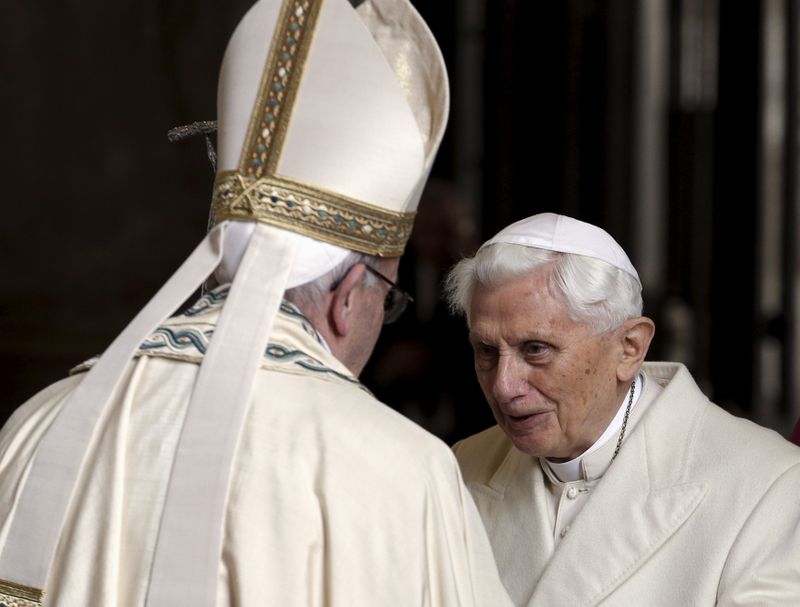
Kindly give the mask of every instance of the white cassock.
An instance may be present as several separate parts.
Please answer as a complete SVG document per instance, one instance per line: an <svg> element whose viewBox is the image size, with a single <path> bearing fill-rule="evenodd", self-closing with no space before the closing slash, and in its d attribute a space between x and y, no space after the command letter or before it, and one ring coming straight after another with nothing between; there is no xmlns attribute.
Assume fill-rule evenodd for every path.
<svg viewBox="0 0 800 607"><path fill-rule="evenodd" d="M325 347L317 332L294 306L282 304L254 388L251 404L237 450L224 523L224 536L217 581L217 606L493 606L508 604L479 515L462 482L455 459L445 444L376 400ZM212 291L186 313L167 322L143 344L95 433L69 509L45 591L45 605L126 607L144 604L162 507L176 444L202 356L213 330L227 289ZM4 545L17 498L39 438L84 374L78 373L46 389L17 410L0 433L0 548Z"/></svg>
<svg viewBox="0 0 800 607"><path fill-rule="evenodd" d="M497 425L454 446L465 479L485 523L503 580L517 606L617 605L622 606L800 605L800 449L770 430L732 416L707 400L683 365L672 363L645 363L643 389L631 413L620 452L612 462L618 434L614 433L570 470L519 452Z"/></svg>

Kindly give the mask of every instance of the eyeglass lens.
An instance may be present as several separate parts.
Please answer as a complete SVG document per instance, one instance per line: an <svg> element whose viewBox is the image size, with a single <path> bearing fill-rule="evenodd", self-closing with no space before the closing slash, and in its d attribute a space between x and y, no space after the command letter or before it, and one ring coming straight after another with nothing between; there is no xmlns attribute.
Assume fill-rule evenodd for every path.
<svg viewBox="0 0 800 607"><path fill-rule="evenodd" d="M407 304L414 299L405 291L400 288L391 280L370 266L366 265L367 270L387 283L390 287L386 294L384 301L384 317L383 324L390 324L396 321L406 309Z"/></svg>
<svg viewBox="0 0 800 607"><path fill-rule="evenodd" d="M384 324L389 324L395 322L402 314L406 309L409 299L409 295L395 286L391 286L384 299Z"/></svg>

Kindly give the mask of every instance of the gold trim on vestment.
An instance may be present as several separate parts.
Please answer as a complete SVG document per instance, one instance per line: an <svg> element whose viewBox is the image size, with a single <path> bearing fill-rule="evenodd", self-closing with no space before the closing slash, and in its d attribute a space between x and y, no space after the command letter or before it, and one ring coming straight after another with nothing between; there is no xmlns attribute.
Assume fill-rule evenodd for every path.
<svg viewBox="0 0 800 607"><path fill-rule="evenodd" d="M246 179L236 172L228 171L217 174L213 196L212 211L214 224L230 218L267 223L359 252L386 257L400 256L411 233L415 214L391 211L360 201L335 194L283 177L269 176L258 179Z"/></svg>
<svg viewBox="0 0 800 607"><path fill-rule="evenodd" d="M0 603L4 604L8 607L41 607L44 592L38 589L32 587L3 580L0 580Z"/></svg>

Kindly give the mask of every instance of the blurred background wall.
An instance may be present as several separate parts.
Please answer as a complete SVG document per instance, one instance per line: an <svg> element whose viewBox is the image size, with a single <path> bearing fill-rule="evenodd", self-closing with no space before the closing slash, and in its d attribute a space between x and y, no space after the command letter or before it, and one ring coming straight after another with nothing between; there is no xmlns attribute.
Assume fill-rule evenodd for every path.
<svg viewBox="0 0 800 607"><path fill-rule="evenodd" d="M539 211L562 212L605 227L628 250L644 281L646 312L657 321L657 335L649 358L685 361L708 396L726 408L787 434L800 413L800 347L799 158L800 8L788 0L604 0L413 0L440 42L451 74L452 119L400 274L418 302L398 325L388 328L363 379L379 397L451 443L492 423L474 377L463 322L449 317L437 294L445 268L507 223ZM0 284L0 361L4 383L0 422L20 403L83 360L101 351L182 261L204 232L213 177L201 138L171 145L165 135L171 126L214 118L216 77L226 40L252 0L169 0L67 0L47 6L14 0L7 6L0 64L5 216L0 228L4 280Z"/></svg>

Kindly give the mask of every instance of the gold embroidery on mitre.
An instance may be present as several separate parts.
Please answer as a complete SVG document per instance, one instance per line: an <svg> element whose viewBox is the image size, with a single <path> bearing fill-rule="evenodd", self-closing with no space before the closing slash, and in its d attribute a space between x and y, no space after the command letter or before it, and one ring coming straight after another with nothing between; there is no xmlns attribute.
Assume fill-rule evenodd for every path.
<svg viewBox="0 0 800 607"><path fill-rule="evenodd" d="M356 251L379 256L392 257L401 255L412 230L415 213L394 212L363 202L327 192L296 181L276 176L257 179L246 179L237 173L229 171L218 174L213 194L212 211L214 224L230 218L267 223Z"/></svg>
<svg viewBox="0 0 800 607"><path fill-rule="evenodd" d="M7 607L41 607L44 592L35 588L3 580L0 580L0 605Z"/></svg>
<svg viewBox="0 0 800 607"><path fill-rule="evenodd" d="M294 103L319 12L323 0L285 0L277 24L253 112L251 116L244 148L239 162L239 172L249 177L259 178L266 174L274 174L279 160Z"/></svg>
<svg viewBox="0 0 800 607"><path fill-rule="evenodd" d="M276 174L293 107L323 0L284 0L262 77L237 171L219 172L216 179L212 204L210 227L223 220L236 219L266 223L359 252L386 257L400 256L410 235L415 214L389 211L373 205L337 194Z"/></svg>

